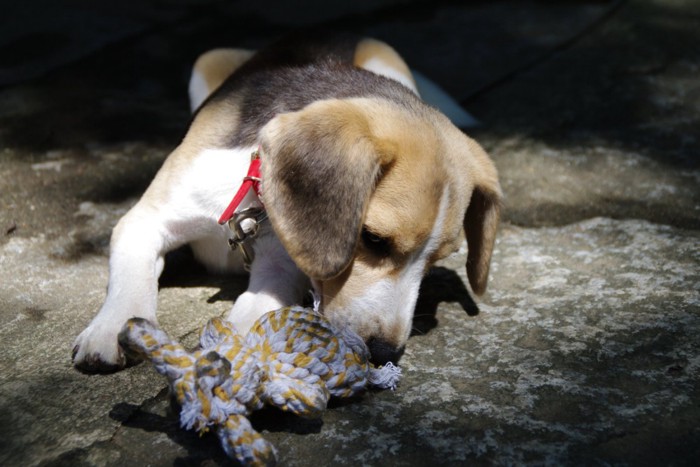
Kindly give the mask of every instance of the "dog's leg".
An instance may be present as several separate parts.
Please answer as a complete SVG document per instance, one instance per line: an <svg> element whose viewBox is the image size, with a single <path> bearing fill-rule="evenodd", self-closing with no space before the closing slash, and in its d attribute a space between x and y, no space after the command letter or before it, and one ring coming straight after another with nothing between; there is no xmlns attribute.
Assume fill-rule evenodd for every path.
<svg viewBox="0 0 700 467"><path fill-rule="evenodd" d="M110 249L110 275L107 296L103 306L87 328L79 335L74 344L73 357L74 363L80 370L106 372L116 370L125 366L126 360L116 341L118 332L125 321L132 317L141 317L155 322L157 290L157 279L163 267L163 255L165 251L165 242L155 212L147 206L147 203L141 202L122 218L113 231Z"/></svg>
<svg viewBox="0 0 700 467"><path fill-rule="evenodd" d="M254 244L255 259L251 265L249 285L247 290L237 298L232 309L225 319L232 322L239 332L245 335L256 320L266 313L284 306L297 305L302 304L305 294L310 290L310 281L298 268L289 256L276 236L269 228L269 223Z"/></svg>
<svg viewBox="0 0 700 467"><path fill-rule="evenodd" d="M101 309L89 325L75 340L73 362L80 370L101 372L117 370L125 366L126 360L117 342L117 335L124 323L131 317L140 317L156 322L158 279L163 267L163 257L167 252L184 244L205 238L220 238L225 242L224 227L217 224L217 218L228 202L236 182L244 176L252 148L193 151L181 147L170 156L142 198L120 221L113 232L110 248L110 270L107 297Z"/></svg>

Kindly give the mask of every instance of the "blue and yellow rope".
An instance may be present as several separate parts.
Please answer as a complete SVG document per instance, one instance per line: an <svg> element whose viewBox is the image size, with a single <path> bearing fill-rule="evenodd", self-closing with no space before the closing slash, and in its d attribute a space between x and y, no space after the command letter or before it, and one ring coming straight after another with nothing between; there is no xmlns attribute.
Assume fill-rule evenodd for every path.
<svg viewBox="0 0 700 467"><path fill-rule="evenodd" d="M188 352L154 324L144 319L135 318L128 321L119 335L119 342L124 349L151 361L157 371L168 378L172 392L181 405L180 422L183 427L201 432L215 429L227 454L245 465L273 465L276 461L275 448L251 427L246 415L266 404L303 416L315 416L325 409L330 396L350 397L361 393L368 385L394 389L400 376L400 370L390 364L377 370L368 364L368 352L362 340L349 329L337 330L317 311L300 307L286 307L268 313L257 321L245 337L241 336L230 323L217 318L210 320L201 333L199 351Z"/></svg>

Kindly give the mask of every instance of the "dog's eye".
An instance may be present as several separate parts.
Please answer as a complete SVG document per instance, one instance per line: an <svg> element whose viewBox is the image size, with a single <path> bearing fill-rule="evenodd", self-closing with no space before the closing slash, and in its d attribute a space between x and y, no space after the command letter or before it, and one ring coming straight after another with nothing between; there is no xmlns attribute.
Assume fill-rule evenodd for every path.
<svg viewBox="0 0 700 467"><path fill-rule="evenodd" d="M391 243L389 239L379 236L371 232L365 228L363 228L361 236L364 246L378 256L389 256L391 248Z"/></svg>

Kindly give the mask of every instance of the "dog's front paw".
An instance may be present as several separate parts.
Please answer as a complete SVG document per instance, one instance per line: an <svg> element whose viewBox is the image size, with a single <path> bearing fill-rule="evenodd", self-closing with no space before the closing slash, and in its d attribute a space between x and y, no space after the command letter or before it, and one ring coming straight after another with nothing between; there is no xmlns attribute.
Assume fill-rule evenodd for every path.
<svg viewBox="0 0 700 467"><path fill-rule="evenodd" d="M72 358L75 368L86 373L110 373L118 371L132 364L137 363L131 356L127 357L118 343L118 337L119 328L114 329L114 326L106 326L92 323L77 337L74 343Z"/></svg>

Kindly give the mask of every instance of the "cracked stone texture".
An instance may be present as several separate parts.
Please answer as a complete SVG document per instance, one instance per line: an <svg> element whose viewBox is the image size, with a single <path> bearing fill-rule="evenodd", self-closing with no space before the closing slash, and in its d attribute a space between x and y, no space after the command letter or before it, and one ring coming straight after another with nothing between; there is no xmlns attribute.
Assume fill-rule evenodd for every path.
<svg viewBox="0 0 700 467"><path fill-rule="evenodd" d="M415 333L401 362L405 375L397 391L373 392L354 402L334 402L320 420L303 420L268 409L253 416L254 425L278 448L282 465L459 465L464 464L695 465L700 454L700 171L698 167L700 115L700 3L694 1L458 2L430 3L395 0L333 6L309 0L296 9L265 3L212 1L128 2L107 6L75 0L58 7L52 2L15 2L0 37L0 151L0 338L0 465L219 465L227 461L214 438L180 430L161 377L145 364L108 376L85 376L70 368L70 345L105 298L109 229L134 202L186 128L188 117L185 91L189 64L202 50L221 45L253 46L298 27L318 24L376 35L396 46L412 66L441 84L483 123L471 132L489 150L500 172L507 203L493 261L489 293L475 305L464 286L464 249L434 268L424 280L414 322ZM169 257L159 295L160 321L168 332L192 346L198 329L211 317L223 315L246 286L245 279L207 276L184 250ZM31 27L20 27L22 18L34 18Z"/></svg>

